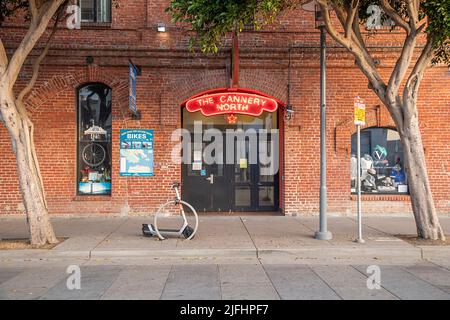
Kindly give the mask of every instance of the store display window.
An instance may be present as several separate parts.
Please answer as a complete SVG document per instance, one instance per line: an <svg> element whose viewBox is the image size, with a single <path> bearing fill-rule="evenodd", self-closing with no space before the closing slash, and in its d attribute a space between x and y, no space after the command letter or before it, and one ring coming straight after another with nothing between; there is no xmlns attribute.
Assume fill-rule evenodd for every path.
<svg viewBox="0 0 450 320"><path fill-rule="evenodd" d="M407 177L404 164L404 156L400 137L397 131L386 128L378 128L368 128L361 131L361 192L367 194L408 194L408 188ZM357 149L357 139L356 134L352 134L350 167L351 175L351 189L352 193L356 193L357 163L357 159L356 155Z"/></svg>
<svg viewBox="0 0 450 320"><path fill-rule="evenodd" d="M112 98L112 91L109 87L102 84L89 84L79 88L78 93L78 155L77 166L78 170L77 193L80 195L111 195L111 145L112 123L112 112L111 108Z"/></svg>

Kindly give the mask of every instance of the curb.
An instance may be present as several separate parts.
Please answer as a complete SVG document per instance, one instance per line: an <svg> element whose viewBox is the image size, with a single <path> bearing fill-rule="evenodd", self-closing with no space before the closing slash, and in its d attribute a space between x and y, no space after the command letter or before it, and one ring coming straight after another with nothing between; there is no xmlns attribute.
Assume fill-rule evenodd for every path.
<svg viewBox="0 0 450 320"><path fill-rule="evenodd" d="M420 246L417 248L420 248L422 252L422 258L425 259L439 259L443 257L450 257L450 246Z"/></svg>
<svg viewBox="0 0 450 320"><path fill-rule="evenodd" d="M344 247L319 247L315 246L296 249L262 248L264 249L189 249L155 250L97 250L87 251L37 250L16 250L0 251L0 260L14 259L15 260L36 260L59 259L83 259L87 260L95 258L112 259L125 258L244 258L258 258L264 260L276 261L286 259L304 261L334 261L338 260L342 261L349 260L388 260L390 261L419 260L438 257L442 257L443 252L442 248L430 247L413 247L407 248L403 247L364 247L364 248L352 246ZM445 248L444 252L450 256L450 248Z"/></svg>
<svg viewBox="0 0 450 320"><path fill-rule="evenodd" d="M400 260L422 260L422 249L413 247L409 248L401 247L396 248L390 247L379 247L373 248L367 247L363 248L359 247L337 247L328 248L306 247L299 249L261 249L257 252L260 259L274 260L275 259L291 259L308 261L309 260L314 261L337 260L345 261L346 260L387 260L391 261Z"/></svg>
<svg viewBox="0 0 450 320"><path fill-rule="evenodd" d="M64 259L68 258L79 259L90 259L90 251L86 250L80 251L70 251L48 250L38 250L10 250L0 251L0 260L10 259L23 260L34 260L57 259Z"/></svg>
<svg viewBox="0 0 450 320"><path fill-rule="evenodd" d="M169 249L167 250L93 250L91 253L91 258L132 258L130 257L139 258L187 258L185 257L198 258L214 257L225 258L257 258L256 249L178 249L174 250Z"/></svg>

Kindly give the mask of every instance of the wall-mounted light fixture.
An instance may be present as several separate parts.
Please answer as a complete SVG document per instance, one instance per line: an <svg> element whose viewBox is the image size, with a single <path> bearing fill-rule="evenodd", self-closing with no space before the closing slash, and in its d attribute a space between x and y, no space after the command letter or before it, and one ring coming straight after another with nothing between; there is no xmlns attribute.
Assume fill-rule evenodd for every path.
<svg viewBox="0 0 450 320"><path fill-rule="evenodd" d="M321 9L317 1L311 1L302 5L302 9L306 11L313 12L314 12L315 22L315 27L318 28L325 25L323 16L321 10Z"/></svg>
<svg viewBox="0 0 450 320"><path fill-rule="evenodd" d="M158 23L157 26L157 31L163 33L167 32L166 31L166 24L164 23Z"/></svg>
<svg viewBox="0 0 450 320"><path fill-rule="evenodd" d="M284 109L285 113L285 119L287 122L291 120L293 116L294 113L293 106L289 104L287 104Z"/></svg>

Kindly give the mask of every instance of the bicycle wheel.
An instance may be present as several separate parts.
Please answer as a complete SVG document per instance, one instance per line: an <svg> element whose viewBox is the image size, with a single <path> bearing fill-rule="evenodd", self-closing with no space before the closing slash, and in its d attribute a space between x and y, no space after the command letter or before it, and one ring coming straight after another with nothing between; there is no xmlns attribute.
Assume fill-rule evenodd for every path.
<svg viewBox="0 0 450 320"><path fill-rule="evenodd" d="M166 239L161 235L158 225L158 221L165 217L168 220L170 219L172 221L165 221L172 227L175 224L179 225L177 229L180 235L182 230L185 226L185 220L187 225L193 228L192 233L185 239L188 240L192 239L195 235L197 231L198 227L198 216L196 210L188 203L184 201L177 201L173 200L169 201L160 207L156 213L154 219L154 223L155 231L160 239L162 240ZM182 206L184 213L184 218L183 213L180 206ZM177 223L174 218L179 218ZM181 221L181 225L179 224Z"/></svg>
<svg viewBox="0 0 450 320"><path fill-rule="evenodd" d="M82 153L82 158L84 162L88 165L92 167L96 167L101 165L105 160L106 156L106 152L104 147L101 145L97 143L90 143L83 148Z"/></svg>

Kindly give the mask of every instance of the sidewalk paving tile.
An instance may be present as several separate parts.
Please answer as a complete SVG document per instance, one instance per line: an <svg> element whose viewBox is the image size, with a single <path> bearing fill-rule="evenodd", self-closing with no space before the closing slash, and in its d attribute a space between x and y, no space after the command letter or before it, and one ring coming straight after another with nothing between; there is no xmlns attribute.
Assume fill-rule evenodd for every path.
<svg viewBox="0 0 450 320"><path fill-rule="evenodd" d="M219 269L222 294L222 299L231 300L278 300L279 296L273 287L263 268L260 264L247 264L245 265L219 265Z"/></svg>
<svg viewBox="0 0 450 320"><path fill-rule="evenodd" d="M15 277L7 281L0 285L0 299L25 300L30 300L39 298L43 294L52 287L57 284L60 280L66 276L66 267L49 267L45 268L37 268L27 269Z"/></svg>
<svg viewBox="0 0 450 320"><path fill-rule="evenodd" d="M341 297L345 300L396 300L397 298L383 288L379 290L372 290L367 287L367 277L351 266L312 266L313 271L321 278Z"/></svg>
<svg viewBox="0 0 450 320"><path fill-rule="evenodd" d="M161 299L166 300L210 300L221 299L220 283L217 265L174 265L169 274Z"/></svg>
<svg viewBox="0 0 450 320"><path fill-rule="evenodd" d="M292 265L266 265L265 268L267 273L282 300L309 300L313 299L322 300L337 300L341 298L318 276L308 266Z"/></svg>
<svg viewBox="0 0 450 320"><path fill-rule="evenodd" d="M213 218L208 217L200 219L200 225L198 233L193 240L187 241L181 238L171 238L161 241L155 237L150 238L142 236L141 229L142 222L149 222L149 219L142 218L138 219L134 218L129 220L103 241L94 249L93 254L98 256L102 254L112 254L112 251L129 251L128 254L145 255L159 254L169 256L173 254L183 255L183 253L195 255L202 255L202 252L212 255L235 254L239 256L241 252L250 255L256 256L256 250L244 226L238 217L224 218ZM171 224L162 227L179 227L180 220L171 218L163 222Z"/></svg>
<svg viewBox="0 0 450 320"><path fill-rule="evenodd" d="M381 272L381 286L402 300L446 300L450 299L450 295L444 291L417 277L398 266L380 266ZM367 268L366 266L356 266L356 268L364 273Z"/></svg>
<svg viewBox="0 0 450 320"><path fill-rule="evenodd" d="M220 249L224 248L231 249L255 250L255 247L244 225L239 217L200 217L198 233L192 241L177 241L177 249Z"/></svg>
<svg viewBox="0 0 450 320"><path fill-rule="evenodd" d="M421 263L416 265L410 266L406 266L404 269L423 280L433 285L450 294L450 271L430 263Z"/></svg>
<svg viewBox="0 0 450 320"><path fill-rule="evenodd" d="M20 268L1 267L0 268L0 285L15 277L20 274L23 270Z"/></svg>
<svg viewBox="0 0 450 320"><path fill-rule="evenodd" d="M122 267L116 266L92 267L94 266L81 266L81 289L77 289L69 290L67 287L67 281L68 275L39 298L43 300L95 300L100 299L105 292L109 288L119 275Z"/></svg>
<svg viewBox="0 0 450 320"><path fill-rule="evenodd" d="M243 217L242 219L252 239L259 250L267 249L294 248L308 246L324 246L331 245L328 241L321 242L314 239L313 236L314 232L291 217Z"/></svg>
<svg viewBox="0 0 450 320"><path fill-rule="evenodd" d="M109 300L126 300L130 299L137 300L158 300L161 296L165 284L171 268L170 266L163 266L154 265L150 266L129 266L122 270L118 277L102 297L102 299Z"/></svg>

